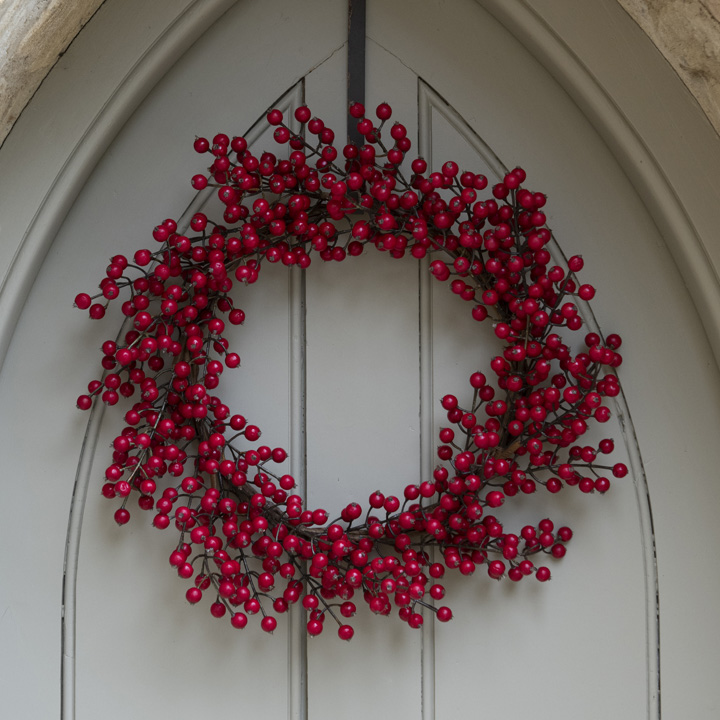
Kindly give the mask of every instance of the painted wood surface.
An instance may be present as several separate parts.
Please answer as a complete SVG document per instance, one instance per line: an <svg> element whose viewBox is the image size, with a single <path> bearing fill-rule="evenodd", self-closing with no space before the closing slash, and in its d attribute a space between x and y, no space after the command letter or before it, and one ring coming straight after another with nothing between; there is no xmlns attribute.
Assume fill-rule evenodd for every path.
<svg viewBox="0 0 720 720"><path fill-rule="evenodd" d="M340 643L332 633L304 644L300 612L268 639L256 626L239 633L183 599L184 586L167 565L168 540L138 514L127 528L116 529L98 487L116 428L98 420L98 441L86 446L85 462L91 482L82 517L77 573L73 708L77 719L205 713L303 717L367 717L369 701L379 714L429 718L488 713L560 718L657 717L656 539L660 588L674 609L692 584L700 590L717 581L703 573L702 555L678 569L676 522L710 528L717 491L700 480L712 476L718 460L711 438L719 423L717 370L708 362L693 363L694 372L677 377L678 363L689 363L686 347L709 359L709 348L669 253L633 188L583 114L514 38L475 3L461 3L451 16L441 2L427 2L421 15L394 1L368 5L368 107L387 99L434 167L451 158L494 179L504 166L524 165L532 185L548 194L549 221L564 252L586 257L586 278L600 289L593 307L601 328L627 336L627 360L621 370L627 397L600 436L614 435L635 473L604 497L528 498L507 517L517 525L549 515L577 530L566 558L554 565L551 584L495 583L481 573L447 583L454 622L414 633L397 621L358 615L353 643ZM31 508L41 529L28 533L25 514L3 511L3 537L24 550L3 559L4 578L24 573L29 557L42 580L3 587L3 678L15 717L57 717L60 639L58 606L67 520L86 418L73 410L74 399L90 378L105 329L69 309L76 291L92 288L110 252L133 252L162 218L181 215L193 197L187 179L198 166L191 145L194 135L243 132L280 96L289 108L303 100L340 133L345 124L344 74L346 65L344 5L320 0L305 5L300 19L294 3L279 3L270 29L266 3L239 2L184 53L131 116L101 159L59 230L31 289L0 376L0 416L8 477L47 479ZM423 265L369 252L340 266L311 265L304 279L281 268L266 268L260 284L237 291L248 321L233 334L244 363L223 392L263 429L268 444L307 449L307 463L293 460L311 503L333 508L380 488L396 491L431 469L440 414L436 399L447 392L461 392L471 371L485 368L497 350L491 329L476 325L446 287L430 283ZM713 665L702 625L674 612L662 630L678 651L663 665L673 687L695 682L677 665L698 646ZM19 507L27 487L4 483L3 508ZM218 48L242 48L243 63L218 62ZM42 408L43 450L37 453L37 417L27 404ZM678 505L677 476L697 502ZM660 528L655 539L649 524L648 487Z"/></svg>

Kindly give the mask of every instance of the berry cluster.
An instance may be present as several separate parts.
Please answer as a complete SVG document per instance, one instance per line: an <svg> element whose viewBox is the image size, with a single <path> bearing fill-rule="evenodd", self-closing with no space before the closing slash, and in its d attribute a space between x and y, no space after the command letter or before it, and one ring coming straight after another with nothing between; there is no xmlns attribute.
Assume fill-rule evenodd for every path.
<svg viewBox="0 0 720 720"><path fill-rule="evenodd" d="M190 585L185 596L192 604L211 594L210 613L242 629L251 615L260 615L263 630L273 632L279 616L297 601L308 611L307 633L320 634L329 615L339 623L338 636L349 641L354 629L344 621L356 612L354 600L361 597L374 613L389 615L395 607L400 618L415 629L423 623L422 607L430 608L441 622L452 618L450 608L436 605L446 594L441 581L447 569L469 576L481 565L491 578L549 580L550 570L536 558L563 556L573 532L545 518L514 533L506 530L495 512L511 497L575 486L583 493L608 491L609 478L627 475L624 464L603 465L600 456L613 452L613 440L603 439L596 448L580 441L592 422L605 423L611 414L604 400L618 394L619 336L588 333L579 352L568 339L584 326L574 298L592 299L595 289L576 280L584 261L572 256L567 269L551 264L544 195L524 188L525 172L517 167L480 199L489 182L449 161L432 173L423 159L413 159L408 177L402 168L411 143L402 123L385 128L392 109L385 102L376 108L377 123L357 103L349 107L365 143L335 149L333 132L305 106L294 111L304 133L294 134L277 109L267 114L283 159L268 151L256 156L242 137L197 138L194 150L211 158L208 170L191 178L196 191L213 185L224 208L222 225L197 212L184 235L173 220L166 220L152 231L157 248L137 250L132 260L114 255L96 296L80 293L74 303L96 319L103 317L108 303L127 291L121 310L134 327L102 346L104 377L91 383L77 405L87 410L97 397L111 407L131 397L105 478L102 494L121 503L114 516L119 525L129 522L129 498L154 515L153 526L180 533L169 562ZM241 363L224 336L226 323L241 324L246 316L232 298L233 279L254 284L265 262L307 268L314 253L327 263L362 254L369 244L395 258L432 256L431 273L468 304L475 321L490 320L504 348L485 373L471 374L466 402L448 393L441 400L448 424L439 431L438 463L431 482L407 485L401 498L374 491L365 509L353 501L332 522L324 509L306 509L291 476L272 469L286 460L285 449L260 444L260 430L214 395L224 371Z"/></svg>

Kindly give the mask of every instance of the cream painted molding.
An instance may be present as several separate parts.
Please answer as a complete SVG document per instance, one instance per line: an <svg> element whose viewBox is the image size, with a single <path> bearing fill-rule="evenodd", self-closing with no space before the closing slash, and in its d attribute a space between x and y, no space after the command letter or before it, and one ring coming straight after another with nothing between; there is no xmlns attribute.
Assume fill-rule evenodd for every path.
<svg viewBox="0 0 720 720"><path fill-rule="evenodd" d="M83 26L100 6L104 0L0 0L0 145L44 78Z"/></svg>
<svg viewBox="0 0 720 720"><path fill-rule="evenodd" d="M44 78L83 26L100 6L104 0L0 0L0 146ZM695 97L716 130L720 133L720 0L617 0L656 45Z"/></svg>

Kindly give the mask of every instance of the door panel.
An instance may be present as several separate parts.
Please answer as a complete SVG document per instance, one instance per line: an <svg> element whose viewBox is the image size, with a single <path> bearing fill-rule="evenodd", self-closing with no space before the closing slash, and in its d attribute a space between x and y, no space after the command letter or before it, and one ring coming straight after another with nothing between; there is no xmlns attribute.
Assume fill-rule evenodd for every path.
<svg viewBox="0 0 720 720"><path fill-rule="evenodd" d="M585 496L568 488L555 497L541 489L532 496L515 498L496 514L515 532L548 516L558 526L569 525L576 533L562 562L537 560L551 568L555 580L543 586L536 583L491 582L480 567L471 581L456 577L448 583L448 593L453 595L454 622L448 627L440 627L435 634L436 706L451 715L466 708L468 688L475 688L488 712L535 713L558 713L563 717L605 717L646 713L646 612L644 550L637 520L639 499L631 482L615 482L608 496ZM489 323L478 326L446 287L432 283L434 398L455 390L470 398L469 375L478 369L487 373L492 357L502 351ZM432 88L420 85L420 115L429 119L433 168L450 158L462 158L467 167L480 168L493 183L501 180L502 167L494 154ZM588 432L583 441L595 445L602 437L622 438L622 427L616 420ZM486 677L478 672L478 664L486 655L494 670ZM448 422L436 403L434 417L436 428ZM612 460L629 462L621 442ZM577 247L564 247L565 252L575 254ZM617 562L618 548L622 548L622 563ZM562 263L562 255L556 247L556 260ZM578 688L578 692L567 692L568 687ZM467 661L475 653L477 662ZM557 683L552 679L557 666Z"/></svg>

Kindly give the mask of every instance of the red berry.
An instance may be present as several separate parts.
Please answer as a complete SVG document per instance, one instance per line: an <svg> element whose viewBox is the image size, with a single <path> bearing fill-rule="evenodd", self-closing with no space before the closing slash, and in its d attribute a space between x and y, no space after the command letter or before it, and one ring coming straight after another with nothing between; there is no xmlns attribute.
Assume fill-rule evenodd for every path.
<svg viewBox="0 0 720 720"><path fill-rule="evenodd" d="M537 580L541 582L547 582L550 578L550 570L546 567L542 566L537 568L536 572L536 576Z"/></svg>
<svg viewBox="0 0 720 720"><path fill-rule="evenodd" d="M386 121L390 118L392 114L392 110L389 104L385 103L381 103L376 110L376 114L378 118L382 121Z"/></svg>
<svg viewBox="0 0 720 720"><path fill-rule="evenodd" d="M349 114L354 118L362 118L365 113L365 109L363 104L356 102L351 102L349 109Z"/></svg>
<svg viewBox="0 0 720 720"><path fill-rule="evenodd" d="M89 310L89 314L92 319L102 319L105 314L105 307L98 303L97 303L90 306Z"/></svg>
<svg viewBox="0 0 720 720"><path fill-rule="evenodd" d="M305 123L310 120L312 115L311 112L307 106L300 106L295 110L294 114L295 118L298 122Z"/></svg>
<svg viewBox="0 0 720 720"><path fill-rule="evenodd" d="M268 113L267 118L269 125L281 125L283 118L282 112L277 109L273 109Z"/></svg>
<svg viewBox="0 0 720 720"><path fill-rule="evenodd" d="M354 630L351 626L347 625L341 625L338 630L338 634L339 638L346 641L350 641L354 634Z"/></svg>
<svg viewBox="0 0 720 720"><path fill-rule="evenodd" d="M418 174L422 174L426 172L427 168L427 163L423 158L418 158L413 161L411 166L414 173Z"/></svg>
<svg viewBox="0 0 720 720"><path fill-rule="evenodd" d="M241 612L236 612L231 619L231 623L235 628L240 629L244 628L247 624L248 620L247 616Z"/></svg>
<svg viewBox="0 0 720 720"><path fill-rule="evenodd" d="M79 293L75 298L74 303L77 308L84 310L90 308L91 303L92 301L90 295L83 293Z"/></svg>
<svg viewBox="0 0 720 720"><path fill-rule="evenodd" d="M196 190L202 190L206 188L208 184L208 180L205 175L197 174L192 177L191 182L192 187Z"/></svg>
<svg viewBox="0 0 720 720"><path fill-rule="evenodd" d="M322 633L323 628L323 624L316 620L310 620L307 624L307 631L310 636L316 636Z"/></svg>
<svg viewBox="0 0 720 720"><path fill-rule="evenodd" d="M459 170L458 164L452 161L448 161L442 165L442 174L448 177L454 178L458 174Z"/></svg>
<svg viewBox="0 0 720 720"><path fill-rule="evenodd" d="M204 153L208 151L210 147L209 141L205 138L201 137L197 137L194 142L194 148L196 152L200 153Z"/></svg>

